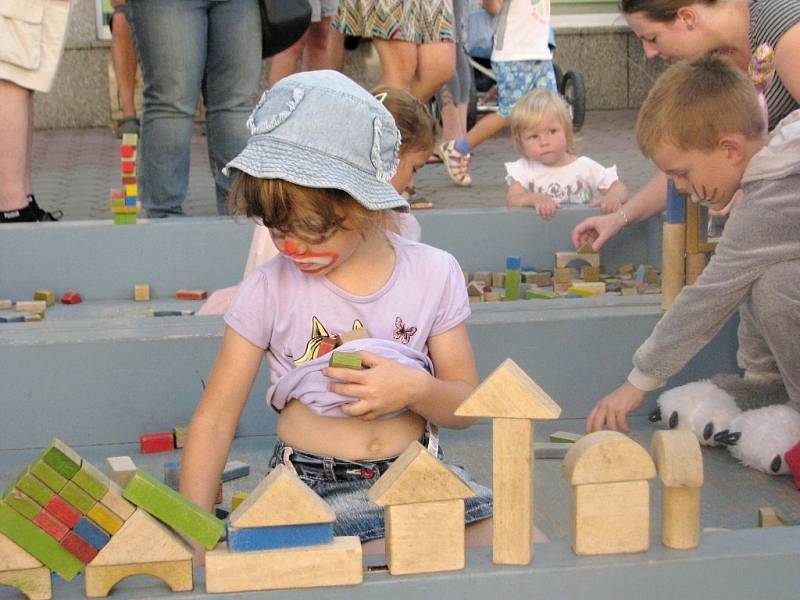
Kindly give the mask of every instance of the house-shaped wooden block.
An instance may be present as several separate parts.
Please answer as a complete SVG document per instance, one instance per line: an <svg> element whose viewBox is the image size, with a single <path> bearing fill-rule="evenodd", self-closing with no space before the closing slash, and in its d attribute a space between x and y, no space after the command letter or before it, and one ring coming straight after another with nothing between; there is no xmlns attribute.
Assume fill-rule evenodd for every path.
<svg viewBox="0 0 800 600"><path fill-rule="evenodd" d="M142 509L137 509L86 568L86 597L105 597L119 581L133 575L151 575L164 581L173 592L191 590L193 586L192 575L192 551L178 536Z"/></svg>
<svg viewBox="0 0 800 600"><path fill-rule="evenodd" d="M698 546L700 533L700 491L703 484L703 461L699 443L692 431L675 429L658 431L652 436L651 451L662 485L662 542L665 546L676 549L689 549Z"/></svg>
<svg viewBox="0 0 800 600"><path fill-rule="evenodd" d="M646 450L625 435L614 431L598 431L583 437L568 451L562 466L563 476L571 485L571 543L576 554L600 554L644 552L649 546L649 480L655 476L655 465Z"/></svg>
<svg viewBox="0 0 800 600"><path fill-rule="evenodd" d="M475 495L471 489L419 443L414 441L370 489L369 498L372 502L385 507L384 513L386 536L386 561L392 575L433 572L463 569L465 565L465 542L464 499Z"/></svg>
<svg viewBox="0 0 800 600"><path fill-rule="evenodd" d="M562 410L512 359L505 359L454 412L461 416L487 416L493 418L493 561L497 564L529 564L532 556L532 537L531 532L534 501L533 490L533 466L534 432L532 419L556 419Z"/></svg>
<svg viewBox="0 0 800 600"><path fill-rule="evenodd" d="M52 586L50 569L46 567L37 559L32 556L6 536L0 533L0 586L5 585L17 588L26 595L29 600L49 600L52 596Z"/></svg>

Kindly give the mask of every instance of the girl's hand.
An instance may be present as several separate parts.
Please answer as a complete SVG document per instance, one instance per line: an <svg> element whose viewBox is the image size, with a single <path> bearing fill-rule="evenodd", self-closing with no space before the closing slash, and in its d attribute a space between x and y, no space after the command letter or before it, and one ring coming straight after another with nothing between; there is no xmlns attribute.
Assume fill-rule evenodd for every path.
<svg viewBox="0 0 800 600"><path fill-rule="evenodd" d="M616 212L622 206L622 202L616 198L610 198L604 195L604 196L594 199L590 204L591 207L599 207L603 215L607 215Z"/></svg>
<svg viewBox="0 0 800 600"><path fill-rule="evenodd" d="M629 431L626 419L626 415L639 406L644 399L646 392L626 381L625 383L599 401L588 415L586 425L586 432L590 433L607 427L615 432L619 426L625 432Z"/></svg>
<svg viewBox="0 0 800 600"><path fill-rule="evenodd" d="M342 406L342 410L346 415L372 421L381 416L402 410L412 404L417 398L421 397L428 374L424 372L398 363L394 361L365 351L356 353L362 358L363 370L327 367L322 371L324 375L340 382L329 384L330 391L355 398L356 402Z"/></svg>
<svg viewBox="0 0 800 600"><path fill-rule="evenodd" d="M545 220L549 220L553 218L557 210L560 206L551 198L541 194L537 194L533 202L533 205L538 215Z"/></svg>
<svg viewBox="0 0 800 600"><path fill-rule="evenodd" d="M605 242L618 233L624 225L624 219L616 212L611 214L600 216L590 217L577 225L572 232L572 241L575 247L577 248L587 241L592 243L592 248L595 252L599 252Z"/></svg>

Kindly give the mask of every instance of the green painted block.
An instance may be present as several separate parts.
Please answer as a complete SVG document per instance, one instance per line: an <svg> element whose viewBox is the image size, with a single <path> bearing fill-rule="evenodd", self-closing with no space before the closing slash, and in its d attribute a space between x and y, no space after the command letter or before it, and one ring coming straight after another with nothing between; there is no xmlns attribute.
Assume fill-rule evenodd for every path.
<svg viewBox="0 0 800 600"><path fill-rule="evenodd" d="M126 214L125 217L125 224L136 224L137 222L137 215L135 214Z"/></svg>
<svg viewBox="0 0 800 600"><path fill-rule="evenodd" d="M64 487L60 493L60 496L84 515L88 513L94 506L97 502L93 498L70 480Z"/></svg>
<svg viewBox="0 0 800 600"><path fill-rule="evenodd" d="M40 458L33 463L30 468L30 472L34 475L41 481L47 485L50 489L57 493L61 491L68 480Z"/></svg>
<svg viewBox="0 0 800 600"><path fill-rule="evenodd" d="M329 360L329 366L336 368L344 368L356 370L362 370L362 362L360 356L354 353L333 351Z"/></svg>
<svg viewBox="0 0 800 600"><path fill-rule="evenodd" d="M77 473L80 468L82 460L80 456L72 449L57 438L53 438L48 447L42 453L41 458L61 475L67 479L71 479Z"/></svg>
<svg viewBox="0 0 800 600"><path fill-rule="evenodd" d="M165 484L141 470L137 470L124 489L123 496L130 501L181 533L191 538L210 550L214 548L224 532L224 522L195 504Z"/></svg>
<svg viewBox="0 0 800 600"><path fill-rule="evenodd" d="M126 215L120 213L116 213L113 215L114 219L114 223L118 225L124 224L128 224L127 223Z"/></svg>
<svg viewBox="0 0 800 600"><path fill-rule="evenodd" d="M528 289L525 293L525 299L556 299L562 297L558 294L547 290L535 289Z"/></svg>
<svg viewBox="0 0 800 600"><path fill-rule="evenodd" d="M12 488L5 493L3 498L2 503L12 508L31 521L40 512L41 506L28 496L16 488Z"/></svg>
<svg viewBox="0 0 800 600"><path fill-rule="evenodd" d="M574 443L578 441L582 436L582 434L562 431L558 431L549 435L550 442L559 443Z"/></svg>
<svg viewBox="0 0 800 600"><path fill-rule="evenodd" d="M107 492L109 488L109 478L85 459L82 463L81 468L72 479L72 482L82 489L89 495L96 500L101 500Z"/></svg>
<svg viewBox="0 0 800 600"><path fill-rule="evenodd" d="M27 470L15 481L15 487L23 492L43 507L55 494L52 490Z"/></svg>
<svg viewBox="0 0 800 600"><path fill-rule="evenodd" d="M0 504L0 532L9 538L49 568L68 581L74 578L84 565L53 538L17 512L4 504Z"/></svg>

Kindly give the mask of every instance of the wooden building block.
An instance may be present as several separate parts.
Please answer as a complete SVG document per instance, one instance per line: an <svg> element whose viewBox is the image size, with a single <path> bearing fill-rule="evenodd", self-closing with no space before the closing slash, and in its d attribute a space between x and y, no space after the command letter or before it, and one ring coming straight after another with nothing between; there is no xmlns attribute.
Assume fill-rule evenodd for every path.
<svg viewBox="0 0 800 600"><path fill-rule="evenodd" d="M46 505L55 494L52 490L29 472L25 472L19 476L14 485L18 489L31 498L41 506Z"/></svg>
<svg viewBox="0 0 800 600"><path fill-rule="evenodd" d="M122 526L123 520L100 502L97 502L86 515L90 519L110 535L114 535Z"/></svg>
<svg viewBox="0 0 800 600"><path fill-rule="evenodd" d="M29 520L32 520L41 509L41 506L28 496L21 491L15 488L9 488L3 497L2 503L10 507Z"/></svg>
<svg viewBox="0 0 800 600"><path fill-rule="evenodd" d="M31 600L49 600L52 596L52 590L50 570L5 535L0 534L0 585L5 585L17 588Z"/></svg>
<svg viewBox="0 0 800 600"><path fill-rule="evenodd" d="M572 262L585 263L591 266L600 267L600 259L599 254L593 252L591 253L567 252L555 252L555 265L556 269L568 267Z"/></svg>
<svg viewBox="0 0 800 600"><path fill-rule="evenodd" d="M54 469L40 458L33 462L30 466L29 470L37 479L49 487L53 492L57 493L63 488L68 480L60 474Z"/></svg>
<svg viewBox="0 0 800 600"><path fill-rule="evenodd" d="M138 470L125 487L123 494L125 498L161 520L165 523L209 549L214 547L224 531L224 524L214 516L145 472Z"/></svg>
<svg viewBox="0 0 800 600"><path fill-rule="evenodd" d="M229 461L225 464L222 475L222 482L225 482L248 476L250 472L250 465L242 461L235 460Z"/></svg>
<svg viewBox="0 0 800 600"><path fill-rule="evenodd" d="M555 442L536 442L534 445L534 457L537 459L563 459L567 452L571 446L571 443Z"/></svg>
<svg viewBox="0 0 800 600"><path fill-rule="evenodd" d="M8 310L12 309L14 304L13 300L2 298L4 299L0 299L0 310Z"/></svg>
<svg viewBox="0 0 800 600"><path fill-rule="evenodd" d="M56 540L61 540L67 533L70 529L63 523L43 508L34 518L32 522Z"/></svg>
<svg viewBox="0 0 800 600"><path fill-rule="evenodd" d="M485 302L498 302L502 300L503 296L498 292L484 292L483 298Z"/></svg>
<svg viewBox="0 0 800 600"><path fill-rule="evenodd" d="M700 508L701 488L663 486L662 491L661 538L664 546L678 550L695 548L699 544L700 532Z"/></svg>
<svg viewBox="0 0 800 600"><path fill-rule="evenodd" d="M612 483L573 485L571 493L571 512L570 531L572 547L576 554L589 555L642 552L649 548L649 487L647 481L624 481Z"/></svg>
<svg viewBox="0 0 800 600"><path fill-rule="evenodd" d="M84 515L88 513L97 502L71 481L69 481L64 487L60 494L63 498Z"/></svg>
<svg viewBox="0 0 800 600"><path fill-rule="evenodd" d="M180 481L180 463L177 461L172 461L164 463L164 472L163 481L171 488L176 491L179 491Z"/></svg>
<svg viewBox="0 0 800 600"><path fill-rule="evenodd" d="M13 316L0 316L0 323L8 323L23 322L25 321L25 317L21 315L17 316L15 315Z"/></svg>
<svg viewBox="0 0 800 600"><path fill-rule="evenodd" d="M202 300L207 298L207 290L180 289L176 291L175 296L177 299L198 300Z"/></svg>
<svg viewBox="0 0 800 600"><path fill-rule="evenodd" d="M384 513L386 533L386 559L389 572L394 575L436 572L463 569L465 565L465 544L464 503L462 499L416 504L405 504L388 506ZM530 532L530 522L526 528ZM497 524L495 516L495 529Z"/></svg>
<svg viewBox="0 0 800 600"><path fill-rule="evenodd" d="M504 271L500 272L492 272L491 285L492 287L505 288L505 275L506 275Z"/></svg>
<svg viewBox="0 0 800 600"><path fill-rule="evenodd" d="M100 501L103 505L124 521L128 519L132 515L135 510L135 506L122 497L123 489L112 481L109 484L109 490Z"/></svg>
<svg viewBox="0 0 800 600"><path fill-rule="evenodd" d="M0 532L49 568L57 573L63 578L69 581L83 568L83 564L62 547L58 542L27 519L6 505L0 503Z"/></svg>
<svg viewBox="0 0 800 600"><path fill-rule="evenodd" d="M584 435L578 433L562 431L558 431L549 435L550 442L559 443L574 443L581 439Z"/></svg>
<svg viewBox="0 0 800 600"><path fill-rule="evenodd" d="M107 466L111 480L123 488L136 471L136 466L130 456L118 456L116 457L108 457L106 460Z"/></svg>
<svg viewBox="0 0 800 600"><path fill-rule="evenodd" d="M22 312L41 313L46 311L47 305L46 301L40 300L33 300L31 301L17 301L15 304L15 308L17 312Z"/></svg>
<svg viewBox="0 0 800 600"><path fill-rule="evenodd" d="M82 459L73 449L57 438L54 438L41 454L41 458L63 476L67 479L71 479L78 471L82 463Z"/></svg>
<svg viewBox="0 0 800 600"><path fill-rule="evenodd" d="M369 490L368 495L369 500L381 506L387 506L399 504L412 504L469 498L474 496L473 490L418 442L414 441L398 457L389 468Z"/></svg>
<svg viewBox="0 0 800 600"><path fill-rule="evenodd" d="M136 149L137 148L133 145L120 144L120 158L133 158L135 155Z"/></svg>
<svg viewBox="0 0 800 600"><path fill-rule="evenodd" d="M485 416L530 419L556 419L562 410L512 359L508 358L495 369L456 410L455 414L461 416Z"/></svg>
<svg viewBox="0 0 800 600"><path fill-rule="evenodd" d="M136 147L138 144L138 133L124 133L123 135L121 144L123 145Z"/></svg>
<svg viewBox="0 0 800 600"><path fill-rule="evenodd" d="M239 528L276 526L321 523L329 523L335 521L335 513L321 498L284 465L278 464L230 515L230 525Z"/></svg>
<svg viewBox="0 0 800 600"><path fill-rule="evenodd" d="M139 444L141 453L151 453L166 452L174 450L174 440L172 432L158 432L154 433L147 433L141 434Z"/></svg>
<svg viewBox="0 0 800 600"><path fill-rule="evenodd" d="M134 301L150 301L150 289L149 284L134 284Z"/></svg>
<svg viewBox="0 0 800 600"><path fill-rule="evenodd" d="M565 457L562 466L562 473L565 479L573 485L644 480L655 477L655 466L651 457L641 446L623 434L615 431L596 431L583 437L574 444Z"/></svg>
<svg viewBox="0 0 800 600"><path fill-rule="evenodd" d="M90 598L108 596L114 586L120 581L128 577L138 575L146 575L158 578L166 584L172 592L184 592L193 590L192 567L191 559L149 563L121 564L106 566L98 566L93 563L86 566L85 589L85 595Z"/></svg>
<svg viewBox="0 0 800 600"><path fill-rule="evenodd" d="M358 536L335 537L331 544L314 546L241 553L230 552L224 543L206 554L205 560L206 574L206 592L213 593L351 585L357 585L363 582L362 550Z"/></svg>
<svg viewBox="0 0 800 600"><path fill-rule="evenodd" d="M188 426L182 425L173 428L173 433L174 445L175 449L182 449L185 445L188 432Z"/></svg>
<svg viewBox="0 0 800 600"><path fill-rule="evenodd" d="M243 492L237 492L232 495L231 501L231 510L234 511L247 499L249 493Z"/></svg>
<svg viewBox="0 0 800 600"><path fill-rule="evenodd" d="M92 521L86 517L83 517L74 528L74 533L98 550L102 549L110 541L110 535Z"/></svg>
<svg viewBox="0 0 800 600"><path fill-rule="evenodd" d="M369 337L367 330L363 327L356 327L350 331L339 334L340 345L358 339L364 339Z"/></svg>
<svg viewBox="0 0 800 600"><path fill-rule="evenodd" d="M314 545L331 543L333 539L333 523L319 523L315 524L294 525L271 527L254 527L242 528L228 527L226 539L228 547L231 552L244 552Z"/></svg>
<svg viewBox="0 0 800 600"><path fill-rule="evenodd" d="M596 282L600 281L600 266L583 266L580 272L582 279L587 282Z"/></svg>
<svg viewBox="0 0 800 600"><path fill-rule="evenodd" d="M72 479L72 482L82 489L89 495L96 500L100 500L108 491L110 481L108 477L87 461L84 460L79 471L75 475Z"/></svg>
<svg viewBox="0 0 800 600"><path fill-rule="evenodd" d="M24 322L41 322L44 318L44 313L26 313L23 318Z"/></svg>
<svg viewBox="0 0 800 600"><path fill-rule="evenodd" d="M338 351L331 352L331 355L329 361L329 366L335 368L342 368L358 370L362 370L362 363L361 358L358 354Z"/></svg>
<svg viewBox="0 0 800 600"><path fill-rule="evenodd" d="M75 527L82 517L81 513L60 496L56 495L50 500L44 508L66 526L71 529Z"/></svg>
<svg viewBox="0 0 800 600"><path fill-rule="evenodd" d="M89 563L95 558L98 552L96 548L73 531L70 531L60 542L62 546L71 553L84 564Z"/></svg>
<svg viewBox="0 0 800 600"><path fill-rule="evenodd" d="M31 555L5 535L0 532L0 572L4 571L24 569L29 569L41 567L42 563Z"/></svg>
<svg viewBox="0 0 800 600"><path fill-rule="evenodd" d="M55 290L51 289L39 289L35 290L33 299L36 300L45 301L47 307L54 306L56 299L56 295Z"/></svg>
<svg viewBox="0 0 800 600"><path fill-rule="evenodd" d="M533 493L534 475L532 463L534 435L532 421L527 419L493 418L493 563L498 564L528 565L532 557L531 529L534 497Z"/></svg>
<svg viewBox="0 0 800 600"><path fill-rule="evenodd" d="M707 258L705 253L686 254L685 281L686 285L692 285L702 273L707 263Z"/></svg>
<svg viewBox="0 0 800 600"><path fill-rule="evenodd" d="M561 298L559 294L547 290L533 289L527 289L525 295L525 299L532 300L532 299L545 300L549 300Z"/></svg>
<svg viewBox="0 0 800 600"><path fill-rule="evenodd" d="M96 566L106 566L156 563L175 560L180 561L192 559L192 551L179 537L160 522L142 509L137 509L117 533L110 540L100 552L92 564Z"/></svg>

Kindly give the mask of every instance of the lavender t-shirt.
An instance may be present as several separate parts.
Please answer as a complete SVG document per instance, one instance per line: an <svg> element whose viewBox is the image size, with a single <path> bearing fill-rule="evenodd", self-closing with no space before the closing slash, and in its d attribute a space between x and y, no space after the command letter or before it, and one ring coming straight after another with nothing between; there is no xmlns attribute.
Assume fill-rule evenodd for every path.
<svg viewBox="0 0 800 600"><path fill-rule="evenodd" d="M301 273L290 259L280 255L265 263L242 282L225 316L225 323L253 344L266 350L272 384L267 393L267 402L271 402L276 385L290 370L317 358L321 341L328 336L345 333L363 325L370 337L393 341L427 355L427 338L447 332L469 317L470 309L462 272L455 258L447 252L385 232L395 251L395 267L390 279L380 290L368 296L355 296L340 289L325 277L309 276ZM324 407L312 407L319 414L324 414Z"/></svg>

